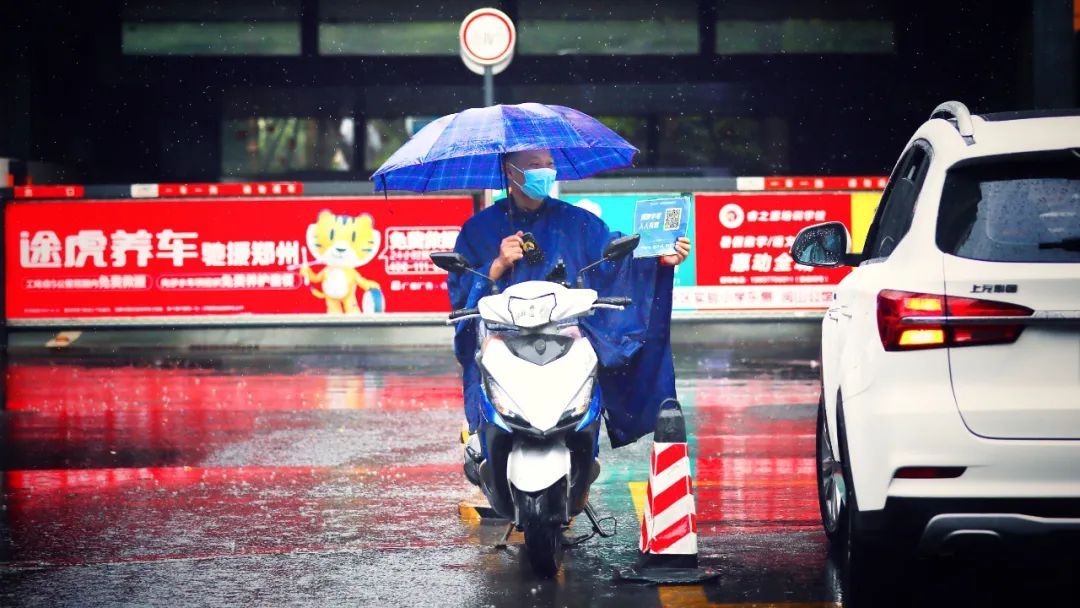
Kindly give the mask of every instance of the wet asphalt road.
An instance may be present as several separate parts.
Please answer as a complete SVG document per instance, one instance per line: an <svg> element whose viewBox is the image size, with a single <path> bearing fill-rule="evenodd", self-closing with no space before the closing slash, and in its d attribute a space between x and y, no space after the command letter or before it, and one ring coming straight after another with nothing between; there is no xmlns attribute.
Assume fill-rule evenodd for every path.
<svg viewBox="0 0 1080 608"><path fill-rule="evenodd" d="M638 524L631 489L646 480L649 440L601 455L603 471L591 494L598 512L618 518L619 534L567 551L563 569L554 581L538 581L529 570L517 535L506 549L496 547L502 528L464 519L459 505L473 493L460 472L460 385L452 355L437 348L374 353L259 353L103 356L61 354L15 357L8 363L6 411L0 412L3 479L0 519L0 606L208 605L539 606L834 606L843 603L843 571L830 556L819 526L814 481L814 420L819 387L813 345L768 346L681 350L677 353L678 389L687 413L695 480L702 565L722 571L721 579L704 586L656 588L612 583L612 571L635 559ZM941 558L914 568L900 590L889 596L898 605L1080 605L1071 572L983 556Z"/></svg>

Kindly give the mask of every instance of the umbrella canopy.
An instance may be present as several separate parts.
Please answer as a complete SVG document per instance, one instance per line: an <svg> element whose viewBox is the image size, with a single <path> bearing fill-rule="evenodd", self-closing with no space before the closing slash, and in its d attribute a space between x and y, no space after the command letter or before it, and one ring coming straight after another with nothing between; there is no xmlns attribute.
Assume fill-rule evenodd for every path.
<svg viewBox="0 0 1080 608"><path fill-rule="evenodd" d="M638 150L627 141L593 118L579 111L561 106L526 103L517 105L500 105L472 109L442 117L424 127L387 160L372 176L376 191L390 190L429 191L467 189L498 189L504 186L500 163L503 154L522 150L547 149L551 151L559 180L581 179L605 170L629 166Z"/></svg>

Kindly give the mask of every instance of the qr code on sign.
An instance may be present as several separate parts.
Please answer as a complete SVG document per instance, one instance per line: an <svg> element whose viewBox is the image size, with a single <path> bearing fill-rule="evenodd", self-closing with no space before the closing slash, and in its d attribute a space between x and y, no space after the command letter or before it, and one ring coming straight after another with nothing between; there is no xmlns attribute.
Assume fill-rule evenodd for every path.
<svg viewBox="0 0 1080 608"><path fill-rule="evenodd" d="M668 231L676 230L680 227L682 209L677 207L675 208L670 208L665 210L664 215L663 230Z"/></svg>

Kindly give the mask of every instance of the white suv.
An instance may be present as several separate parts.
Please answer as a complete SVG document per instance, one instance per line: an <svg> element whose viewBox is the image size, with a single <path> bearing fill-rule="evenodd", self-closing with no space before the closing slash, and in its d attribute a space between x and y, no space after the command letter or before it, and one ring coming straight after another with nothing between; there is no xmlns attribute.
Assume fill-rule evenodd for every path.
<svg viewBox="0 0 1080 608"><path fill-rule="evenodd" d="M804 265L856 267L838 286L822 326L822 396L818 418L818 490L825 533L851 562L872 562L900 549L903 539L925 552L935 552L963 539L1007 539L1049 533L1058 539L1080 533L1080 111L971 115L959 101L939 105L906 146L879 204L862 254L850 254L850 238L842 223L806 227L793 242L792 256ZM880 551L887 531L888 551Z"/></svg>

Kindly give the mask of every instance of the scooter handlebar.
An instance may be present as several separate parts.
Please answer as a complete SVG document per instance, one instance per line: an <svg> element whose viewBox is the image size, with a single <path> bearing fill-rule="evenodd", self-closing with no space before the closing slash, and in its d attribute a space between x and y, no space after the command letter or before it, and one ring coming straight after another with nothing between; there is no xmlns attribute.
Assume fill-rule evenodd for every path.
<svg viewBox="0 0 1080 608"><path fill-rule="evenodd" d="M461 318L473 315L478 315L479 313L478 308L468 308L456 310L450 313L448 317L448 321L453 321L461 319Z"/></svg>
<svg viewBox="0 0 1080 608"><path fill-rule="evenodd" d="M593 308L612 309L622 309L630 305L632 302L631 298L625 297L598 297L594 303ZM454 324L458 322L480 316L478 308L471 308L459 309L450 313L447 320L447 324Z"/></svg>

